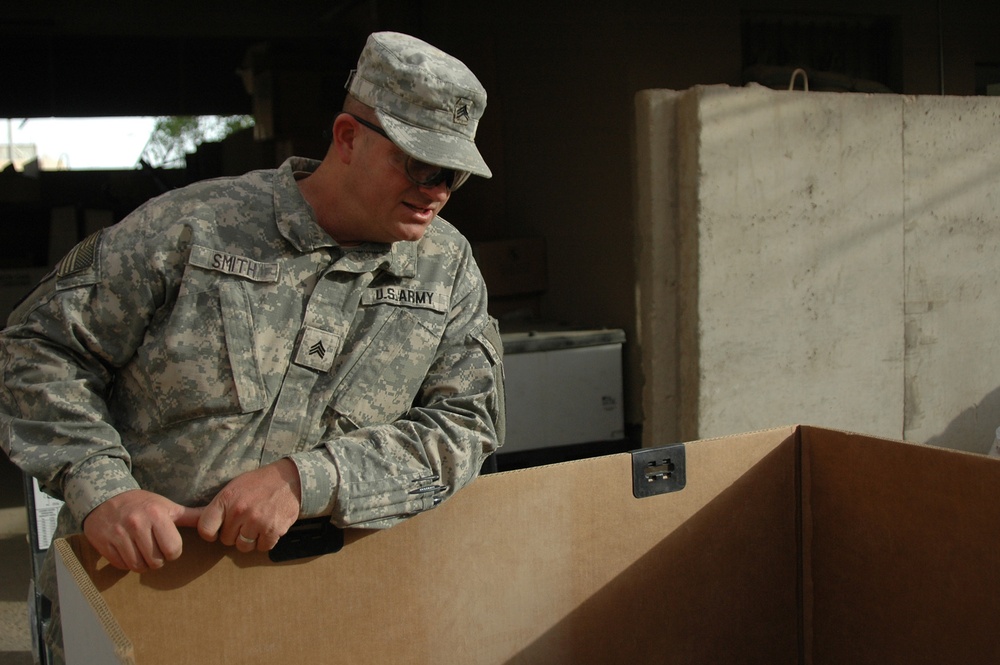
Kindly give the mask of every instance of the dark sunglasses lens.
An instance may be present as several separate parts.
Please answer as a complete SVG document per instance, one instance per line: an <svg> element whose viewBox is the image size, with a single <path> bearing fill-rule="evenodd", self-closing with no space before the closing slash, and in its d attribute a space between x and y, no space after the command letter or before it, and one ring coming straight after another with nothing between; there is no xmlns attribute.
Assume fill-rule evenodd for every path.
<svg viewBox="0 0 1000 665"><path fill-rule="evenodd" d="M466 181L470 174L467 172L438 167L411 158L406 161L407 176L416 184L426 187L435 187L443 181L450 191L454 191Z"/></svg>
<svg viewBox="0 0 1000 665"><path fill-rule="evenodd" d="M452 175L452 182L448 185L450 190L452 191L456 190L469 179L471 173L467 171L449 171Z"/></svg>

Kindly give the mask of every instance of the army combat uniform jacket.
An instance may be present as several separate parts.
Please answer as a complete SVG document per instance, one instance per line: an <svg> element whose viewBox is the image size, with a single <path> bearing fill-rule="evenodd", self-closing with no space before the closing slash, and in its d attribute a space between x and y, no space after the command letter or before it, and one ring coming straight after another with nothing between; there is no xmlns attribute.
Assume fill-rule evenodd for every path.
<svg viewBox="0 0 1000 665"><path fill-rule="evenodd" d="M301 517L330 515L334 524L381 526L429 508L474 479L486 457L502 443L504 422L501 347L495 323L487 314L486 289L467 242L448 222L436 218L421 241L339 247L319 226L294 181L319 163L293 157L278 169L198 183L150 201L122 221L80 243L13 313L0 339L0 440L12 459L50 493L66 501L60 531L77 530L90 510L118 493L137 487L159 493L184 506L205 505L231 478L286 456L295 462L302 482Z"/></svg>

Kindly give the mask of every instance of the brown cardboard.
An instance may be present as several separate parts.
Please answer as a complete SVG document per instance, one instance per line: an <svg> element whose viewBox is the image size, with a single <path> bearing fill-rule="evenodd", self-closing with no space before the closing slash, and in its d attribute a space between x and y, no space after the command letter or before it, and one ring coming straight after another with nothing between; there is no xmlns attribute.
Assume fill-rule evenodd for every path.
<svg viewBox="0 0 1000 665"><path fill-rule="evenodd" d="M276 565L261 554L243 555L187 533L183 557L160 571L138 575L110 569L80 536L58 541L60 583L80 591L64 595L68 662L153 664L186 662L503 663L732 663L997 662L1000 650L993 619L1000 614L999 508L993 499L1000 480L1000 462L979 456L808 427L791 427L687 444L686 486L680 491L642 499L632 497L631 454L620 454L485 476L438 508L384 532L349 531L341 553ZM104 626L101 630L72 630L72 624Z"/></svg>
<svg viewBox="0 0 1000 665"><path fill-rule="evenodd" d="M983 456L813 429L802 428L806 513L810 517L806 540L809 559L812 642L815 663L1000 663L1000 636L995 623L1000 611L1000 506L996 498L1000 480L1000 464Z"/></svg>

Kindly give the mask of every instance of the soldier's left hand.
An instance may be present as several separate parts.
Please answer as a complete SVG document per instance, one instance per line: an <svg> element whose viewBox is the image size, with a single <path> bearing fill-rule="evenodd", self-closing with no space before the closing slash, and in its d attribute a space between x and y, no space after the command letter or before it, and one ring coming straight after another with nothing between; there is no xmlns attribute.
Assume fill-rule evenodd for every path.
<svg viewBox="0 0 1000 665"><path fill-rule="evenodd" d="M299 517L301 501L301 488L297 469L291 460L283 459L237 477L228 483L204 509L198 524L198 531L202 538L209 541L219 540L227 546L235 546L239 551L248 552L254 550L269 551Z"/></svg>

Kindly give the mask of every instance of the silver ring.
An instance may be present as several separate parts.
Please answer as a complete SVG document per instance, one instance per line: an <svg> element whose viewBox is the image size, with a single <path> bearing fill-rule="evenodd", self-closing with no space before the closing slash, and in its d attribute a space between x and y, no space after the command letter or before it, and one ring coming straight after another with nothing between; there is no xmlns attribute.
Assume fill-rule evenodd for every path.
<svg viewBox="0 0 1000 665"><path fill-rule="evenodd" d="M245 536L241 533L238 536L239 540L245 543L250 544L255 544L257 541L257 539L252 539Z"/></svg>

